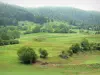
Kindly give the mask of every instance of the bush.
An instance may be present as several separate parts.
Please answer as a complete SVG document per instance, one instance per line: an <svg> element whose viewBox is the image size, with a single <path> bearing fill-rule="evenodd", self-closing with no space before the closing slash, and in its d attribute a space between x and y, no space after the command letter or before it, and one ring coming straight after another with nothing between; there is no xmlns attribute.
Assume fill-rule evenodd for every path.
<svg viewBox="0 0 100 75"><path fill-rule="evenodd" d="M40 58L47 58L48 54L49 53L45 50L40 48L39 50L40 56Z"/></svg>
<svg viewBox="0 0 100 75"><path fill-rule="evenodd" d="M59 56L64 59L67 59L68 57L67 53L64 51L63 50Z"/></svg>
<svg viewBox="0 0 100 75"><path fill-rule="evenodd" d="M17 40L9 40L10 44L19 44L19 41Z"/></svg>
<svg viewBox="0 0 100 75"><path fill-rule="evenodd" d="M32 48L28 47L24 47L20 48L20 49L17 53L19 57L19 58L23 63L27 64L31 64L36 62L37 58L37 56L35 52Z"/></svg>
<svg viewBox="0 0 100 75"><path fill-rule="evenodd" d="M71 46L70 49L70 51L71 49L73 53L78 53L81 49L79 44L75 44Z"/></svg>
<svg viewBox="0 0 100 75"><path fill-rule="evenodd" d="M90 45L87 39L83 39L83 41L81 43L82 50L90 50Z"/></svg>

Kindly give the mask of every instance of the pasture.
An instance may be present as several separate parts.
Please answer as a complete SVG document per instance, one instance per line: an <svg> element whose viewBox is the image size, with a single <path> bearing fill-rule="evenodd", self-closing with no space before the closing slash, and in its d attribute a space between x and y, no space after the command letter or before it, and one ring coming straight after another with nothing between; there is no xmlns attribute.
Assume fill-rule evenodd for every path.
<svg viewBox="0 0 100 75"><path fill-rule="evenodd" d="M100 52L98 51L92 51L84 53L75 54L71 57L65 60L58 57L58 56L62 50L68 50L69 48L72 44L81 42L83 38L84 39L85 38L89 40L89 42L96 42L96 43L100 42L100 35L89 34L78 34L80 33L74 34L69 34L51 33L32 33L34 34L21 35L21 36L20 40L19 38L20 44L12 45L0 46L0 75L48 75L46 74L51 75L100 75ZM38 50L39 48L43 48L47 50L49 54L49 55L48 59L39 59L37 60L42 60L49 63L48 65L41 65L39 62L35 64L31 65L25 65L20 63L18 59L17 53L17 49L18 51L21 46L29 46L33 48L36 52L37 54L39 53ZM38 41L34 40L37 38L40 38L44 40Z"/></svg>

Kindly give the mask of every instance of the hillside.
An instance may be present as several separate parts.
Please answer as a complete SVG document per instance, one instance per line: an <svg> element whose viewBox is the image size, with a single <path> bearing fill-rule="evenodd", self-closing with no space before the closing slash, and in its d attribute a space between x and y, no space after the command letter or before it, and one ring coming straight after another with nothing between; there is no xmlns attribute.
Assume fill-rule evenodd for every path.
<svg viewBox="0 0 100 75"><path fill-rule="evenodd" d="M0 4L0 25L18 25L18 21L27 21L25 20L41 24L43 24L50 21L50 20L53 21L67 21L69 24L70 25L78 26L78 28L88 29L91 28L93 30L99 30L100 28L100 13L95 11L86 11L79 9L68 7L47 7L31 8L25 8L18 6L12 5L1 3Z"/></svg>
<svg viewBox="0 0 100 75"><path fill-rule="evenodd" d="M13 5L6 4L2 3L0 3L0 25L17 25L18 21L25 21L25 20L34 22L42 24L42 23L46 22L47 19L43 17L37 16L33 16L35 15L31 13L26 10L25 8ZM41 21L40 22L40 20L41 20Z"/></svg>
<svg viewBox="0 0 100 75"><path fill-rule="evenodd" d="M74 22L75 20L76 22L77 23L91 24L94 25L92 24L98 25L99 24L100 26L100 13L95 11L96 12L92 11L86 11L79 9L68 7L41 7L37 8L30 8L29 11L31 11L33 14L48 17L52 19L66 21L72 22L70 21ZM74 24L73 22L72 24Z"/></svg>

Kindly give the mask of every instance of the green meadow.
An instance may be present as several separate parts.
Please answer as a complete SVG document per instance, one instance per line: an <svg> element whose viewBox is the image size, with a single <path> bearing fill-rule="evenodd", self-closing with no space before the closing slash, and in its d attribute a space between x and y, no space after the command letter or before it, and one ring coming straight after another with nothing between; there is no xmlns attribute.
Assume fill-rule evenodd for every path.
<svg viewBox="0 0 100 75"><path fill-rule="evenodd" d="M62 59L58 57L58 56L62 50L68 50L71 45L75 43L80 43L84 38L88 39L90 43L99 43L100 41L100 35L90 34L78 34L80 33L74 34L69 34L51 33L32 33L34 34L21 35L21 36L20 40L19 38L20 44L12 45L0 46L0 75L100 75L100 51L92 51L81 53L75 54L71 57L67 59ZM27 65L21 64L19 60L17 54L17 52L21 46L29 46L33 48L36 52L38 54L39 54L38 49L41 48L45 49L47 50L49 54L48 59L40 59L40 58L37 60L44 60L42 61L47 62L50 64L45 65L41 65L39 62L35 64L29 65ZM36 38L44 38L44 40L43 41L39 41L33 40Z"/></svg>

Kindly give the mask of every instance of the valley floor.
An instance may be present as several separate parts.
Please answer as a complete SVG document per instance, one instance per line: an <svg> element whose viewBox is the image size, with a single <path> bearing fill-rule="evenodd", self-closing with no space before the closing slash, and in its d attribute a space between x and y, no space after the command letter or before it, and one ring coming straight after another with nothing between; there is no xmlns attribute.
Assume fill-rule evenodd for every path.
<svg viewBox="0 0 100 75"><path fill-rule="evenodd" d="M4 46L0 46L0 75L48 75L46 74L51 75L100 75L100 52L98 51L91 51L84 53L75 54L71 57L68 59L62 59L58 57L59 53L63 50L68 50L68 49L71 45L75 43L79 43L83 38L85 38L89 40L89 42L100 42L100 35L96 35L92 34L91 35L81 34L57 34L51 33L53 34L47 33L36 33L38 34L34 34L22 35L20 39L20 44ZM24 46L27 45L35 49L35 50L38 55L38 49L40 48L44 48L48 51L49 55L49 58L44 60L43 59L39 59L39 60L44 62L48 62L49 63L45 65L41 65L41 63L37 63L32 65L25 65L20 63L18 59L17 52L17 51L20 47ZM42 41L41 42L33 40L38 37L41 37L46 39Z"/></svg>

